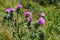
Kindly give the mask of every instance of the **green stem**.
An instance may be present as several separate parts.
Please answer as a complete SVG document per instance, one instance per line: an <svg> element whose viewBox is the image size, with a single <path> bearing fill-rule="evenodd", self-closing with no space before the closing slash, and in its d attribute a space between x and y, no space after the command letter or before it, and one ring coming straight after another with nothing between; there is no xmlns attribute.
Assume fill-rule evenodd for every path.
<svg viewBox="0 0 60 40"><path fill-rule="evenodd" d="M18 16L19 17L17 12L17 30L18 36L20 39L21 40L21 37L19 33L19 20Z"/></svg>

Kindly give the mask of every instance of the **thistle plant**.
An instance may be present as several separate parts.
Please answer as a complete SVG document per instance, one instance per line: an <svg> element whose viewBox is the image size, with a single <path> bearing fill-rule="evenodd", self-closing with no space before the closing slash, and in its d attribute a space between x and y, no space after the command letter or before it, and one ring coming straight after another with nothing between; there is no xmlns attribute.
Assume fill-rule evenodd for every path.
<svg viewBox="0 0 60 40"><path fill-rule="evenodd" d="M9 15L8 15L10 12L9 8L8 10L7 8L5 12L7 13L3 16L3 22L4 22L8 21L8 25L9 25L9 20L8 19Z"/></svg>
<svg viewBox="0 0 60 40"><path fill-rule="evenodd" d="M27 22L27 18L30 17L31 13L32 12L30 12L27 10L26 9L25 15L26 19L25 22Z"/></svg>
<svg viewBox="0 0 60 40"><path fill-rule="evenodd" d="M21 40L21 36L20 38L21 35L19 33L20 22L19 21L19 16L18 16L20 11L22 7L21 3L20 5L19 3L16 10L17 14L17 30L18 36L20 39Z"/></svg>
<svg viewBox="0 0 60 40"><path fill-rule="evenodd" d="M8 14L12 17L10 17L12 21L13 19L13 12L16 10L13 8L8 8L10 9L10 13Z"/></svg>
<svg viewBox="0 0 60 40"><path fill-rule="evenodd" d="M29 17L31 13L27 10L25 13L25 16L28 18Z"/></svg>
<svg viewBox="0 0 60 40"><path fill-rule="evenodd" d="M9 9L5 9L7 10L5 11L7 14L11 12L10 11Z"/></svg>
<svg viewBox="0 0 60 40"><path fill-rule="evenodd" d="M39 18L39 23L42 25L46 24L45 23L45 19L42 17Z"/></svg>
<svg viewBox="0 0 60 40"><path fill-rule="evenodd" d="M46 16L44 12L42 12L41 15L41 17L45 17Z"/></svg>
<svg viewBox="0 0 60 40"><path fill-rule="evenodd" d="M27 21L27 26L30 26L31 25L32 17L28 17L27 19L28 23Z"/></svg>
<svg viewBox="0 0 60 40"><path fill-rule="evenodd" d="M3 16L3 20L6 20L7 23L8 23L8 26L10 26L11 27L12 26L12 28L14 28L15 32L12 32L12 34L14 36L15 32L18 34L18 36L20 38L20 40L22 40L22 38L24 36L23 34L26 34L21 32L20 27L21 27L21 23L23 26L28 26L26 28L24 27L25 28L25 30L28 29L29 34L30 32L32 32L30 36L31 39L34 40L37 36L36 35L37 32L38 32L38 28L40 25L44 25L45 24L45 19L44 18L45 17L45 13L42 13L40 18L38 19L38 21L35 22L35 21L34 22L32 21L33 19L32 17L31 14L33 14L29 10L26 10L25 14L24 15L25 15L25 19L27 20L23 21L23 23L22 22L20 22L20 20L19 19L22 18L18 16L21 15L21 10L23 6L22 6L22 4L18 4L16 9L16 17L14 17L14 12L15 12L15 9L11 7L11 8L6 9L6 15ZM33 25L34 26L34 31L33 32L31 31L31 28L32 28L31 25ZM42 35L43 33L41 34ZM26 24L25 23L26 23ZM25 25L24 24L25 24ZM38 35L38 34L37 35ZM31 37L32 37L32 38ZM43 38L44 38L44 37ZM41 40L42 40L42 39Z"/></svg>

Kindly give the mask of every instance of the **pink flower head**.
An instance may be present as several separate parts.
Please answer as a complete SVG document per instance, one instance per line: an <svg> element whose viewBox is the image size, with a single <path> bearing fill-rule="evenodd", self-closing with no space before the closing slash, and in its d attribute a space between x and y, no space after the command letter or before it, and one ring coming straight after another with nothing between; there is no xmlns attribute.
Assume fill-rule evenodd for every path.
<svg viewBox="0 0 60 40"><path fill-rule="evenodd" d="M7 13L10 13L10 10L8 9L7 8L5 12Z"/></svg>
<svg viewBox="0 0 60 40"><path fill-rule="evenodd" d="M41 13L41 16L44 17L45 17L45 13Z"/></svg>
<svg viewBox="0 0 60 40"><path fill-rule="evenodd" d="M14 12L16 10L13 8L9 8L11 12Z"/></svg>
<svg viewBox="0 0 60 40"><path fill-rule="evenodd" d="M25 12L26 17L29 17L31 13L28 11Z"/></svg>
<svg viewBox="0 0 60 40"><path fill-rule="evenodd" d="M17 8L20 9L22 8L22 5L20 4L18 4Z"/></svg>
<svg viewBox="0 0 60 40"><path fill-rule="evenodd" d="M43 25L44 23L45 25L45 19L42 17L39 18L39 23Z"/></svg>
<svg viewBox="0 0 60 40"><path fill-rule="evenodd" d="M30 23L32 21L32 17L28 17L27 19Z"/></svg>

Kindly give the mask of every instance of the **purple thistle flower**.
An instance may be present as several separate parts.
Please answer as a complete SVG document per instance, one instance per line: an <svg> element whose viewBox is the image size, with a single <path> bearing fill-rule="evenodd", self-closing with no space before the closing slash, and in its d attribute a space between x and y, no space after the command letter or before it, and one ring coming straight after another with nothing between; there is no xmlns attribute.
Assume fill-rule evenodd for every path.
<svg viewBox="0 0 60 40"><path fill-rule="evenodd" d="M29 17L31 13L28 11L25 12L26 17Z"/></svg>
<svg viewBox="0 0 60 40"><path fill-rule="evenodd" d="M28 17L27 19L30 23L32 21L32 17Z"/></svg>
<svg viewBox="0 0 60 40"><path fill-rule="evenodd" d="M45 17L45 13L41 13L41 16L44 17Z"/></svg>
<svg viewBox="0 0 60 40"><path fill-rule="evenodd" d="M32 17L28 17L27 19L28 23L27 21L27 26L30 26L31 25ZM30 30L30 27L29 28Z"/></svg>
<svg viewBox="0 0 60 40"><path fill-rule="evenodd" d="M10 10L10 12L14 12L16 10L13 8L9 8Z"/></svg>
<svg viewBox="0 0 60 40"><path fill-rule="evenodd" d="M22 5L20 4L18 4L17 8L20 9L22 8Z"/></svg>
<svg viewBox="0 0 60 40"><path fill-rule="evenodd" d="M43 24L41 25L45 24L45 19L42 17L40 17L39 20L39 24Z"/></svg>
<svg viewBox="0 0 60 40"><path fill-rule="evenodd" d="M5 13L6 11L6 13L10 13L10 9L6 9Z"/></svg>

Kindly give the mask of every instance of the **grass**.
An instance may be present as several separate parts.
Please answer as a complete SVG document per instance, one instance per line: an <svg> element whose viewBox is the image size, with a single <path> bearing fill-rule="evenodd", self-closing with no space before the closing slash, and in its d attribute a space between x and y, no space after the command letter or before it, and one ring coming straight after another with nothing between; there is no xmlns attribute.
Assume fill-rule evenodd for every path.
<svg viewBox="0 0 60 40"><path fill-rule="evenodd" d="M22 11L23 12L23 15L18 16L20 17L20 22L24 21L25 18L24 13L28 2L31 4L30 9L29 9L32 14L31 15L33 17L33 21L37 21L40 18L41 11L45 12L46 15L45 20L46 20L46 24L44 26L41 26L42 30L44 32L45 35L45 40L60 40L60 37L57 36L60 35L60 31L59 31L60 30L60 9L57 9L56 6L50 5L44 7L35 2L32 2L32 1L26 1L25 0L21 2L23 6ZM14 6L12 4L11 1L8 0L2 1L2 0L0 1L0 40L16 40L16 39L19 40L18 36L17 36L17 34L15 35L15 38L12 36L12 33L9 31L14 30L12 26L11 27L9 27L2 24L2 20L4 19L2 18L5 13L5 9L11 7L11 6L13 7L16 8L17 6L16 6L18 3L16 2L17 0L15 0L13 4L14 4ZM29 35L31 34L25 31L25 29L23 25L20 27L20 29L22 33L25 33L25 35L23 36L24 40L30 40ZM50 31L51 26L53 29ZM32 27L32 32L34 27ZM9 4L7 2L9 2ZM37 40L36 38L35 40ZM6 4L5 3L6 3ZM50 28L49 27L50 27ZM26 33L25 32L26 32Z"/></svg>

